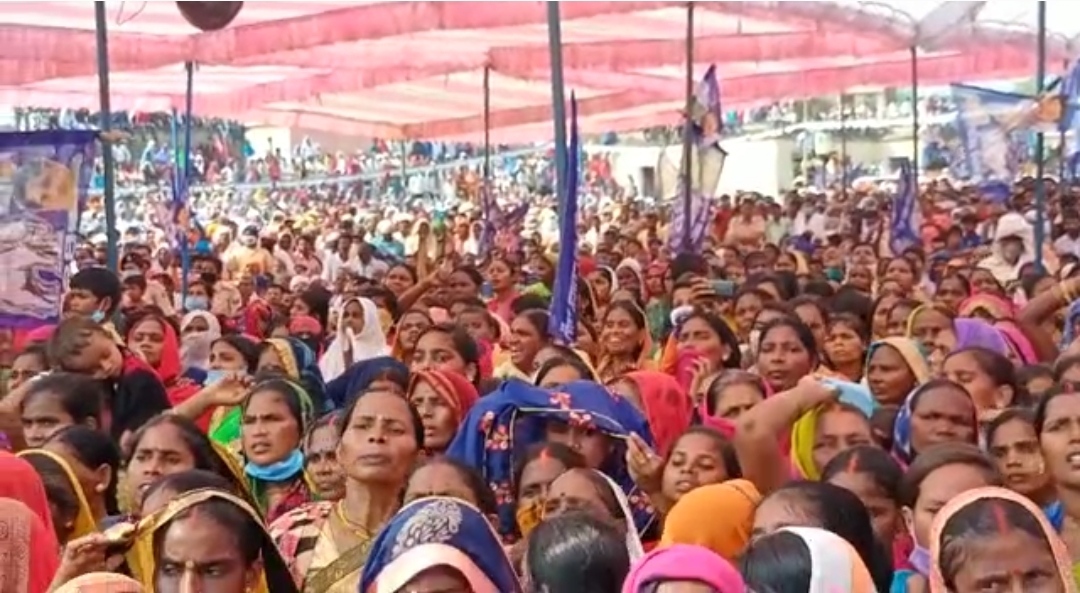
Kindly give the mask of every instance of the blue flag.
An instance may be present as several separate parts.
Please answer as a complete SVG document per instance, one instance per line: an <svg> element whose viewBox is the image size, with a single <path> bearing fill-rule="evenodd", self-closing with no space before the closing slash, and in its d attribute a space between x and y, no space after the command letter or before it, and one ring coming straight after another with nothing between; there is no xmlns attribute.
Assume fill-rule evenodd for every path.
<svg viewBox="0 0 1080 593"><path fill-rule="evenodd" d="M720 89L715 65L711 65L696 88L691 109L685 124L691 126L692 143L691 188L685 188L685 163L679 174L676 194L677 198L671 210L668 243L671 249L677 251L696 251L700 249L707 234L712 215L711 200L719 181L726 155L719 143L723 130L723 115Z"/></svg>
<svg viewBox="0 0 1080 593"><path fill-rule="evenodd" d="M580 152L579 145L576 98L572 92L570 104L570 119L569 142L567 153L565 194L563 202L563 210L560 215L559 251L549 321L549 334L558 343L569 346L575 342L577 330L577 215Z"/></svg>
<svg viewBox="0 0 1080 593"><path fill-rule="evenodd" d="M903 158L900 162L900 170L897 191L892 208L890 229L891 233L890 242L890 247L894 255L901 255L904 250L920 243L921 212L918 201L918 184L916 175L909 158Z"/></svg>

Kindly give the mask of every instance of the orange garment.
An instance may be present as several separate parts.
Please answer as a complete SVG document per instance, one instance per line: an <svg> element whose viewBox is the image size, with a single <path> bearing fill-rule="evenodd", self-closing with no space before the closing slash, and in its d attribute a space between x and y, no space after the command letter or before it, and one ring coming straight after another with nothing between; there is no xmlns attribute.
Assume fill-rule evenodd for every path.
<svg viewBox="0 0 1080 593"><path fill-rule="evenodd" d="M696 545L705 548L730 561L734 560L741 556L750 542L755 509L761 500L761 494L750 481L739 479L698 487L685 494L672 508L665 519L660 547L676 544Z"/></svg>

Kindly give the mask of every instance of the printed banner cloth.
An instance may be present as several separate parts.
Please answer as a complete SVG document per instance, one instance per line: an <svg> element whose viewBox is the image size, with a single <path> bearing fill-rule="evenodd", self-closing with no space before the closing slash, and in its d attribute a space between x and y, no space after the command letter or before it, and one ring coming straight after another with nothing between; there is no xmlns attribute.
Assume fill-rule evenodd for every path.
<svg viewBox="0 0 1080 593"><path fill-rule="evenodd" d="M80 212L85 200L97 150L96 131L48 131L42 132L0 134L0 328L28 329L58 322L65 288L65 271L73 256Z"/></svg>

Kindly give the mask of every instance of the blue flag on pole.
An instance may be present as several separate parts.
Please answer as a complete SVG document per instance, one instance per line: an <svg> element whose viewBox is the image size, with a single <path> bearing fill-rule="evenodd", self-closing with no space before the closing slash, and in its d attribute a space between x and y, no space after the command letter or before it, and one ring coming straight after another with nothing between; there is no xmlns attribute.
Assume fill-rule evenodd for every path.
<svg viewBox="0 0 1080 593"><path fill-rule="evenodd" d="M894 255L901 255L905 249L920 243L921 213L918 201L918 184L916 174L913 169L910 159L904 157L900 162L900 169L897 190L892 209L890 231L890 247Z"/></svg>
<svg viewBox="0 0 1080 593"><path fill-rule="evenodd" d="M723 130L723 114L720 89L715 65L711 65L696 88L690 113L685 124L691 126L692 143L691 187L686 189L684 173L680 172L678 176L676 200L671 211L668 242L671 250L682 251L688 249L692 251L700 250L708 231L712 216L711 200L719 181L726 155L719 143Z"/></svg>
<svg viewBox="0 0 1080 593"><path fill-rule="evenodd" d="M577 210L580 154L577 119L577 108L575 96L572 92L570 103L570 125L566 167L567 181L565 185L566 193L560 218L559 251L549 321L549 334L558 343L565 345L572 345L576 339L577 321L576 307L577 289Z"/></svg>

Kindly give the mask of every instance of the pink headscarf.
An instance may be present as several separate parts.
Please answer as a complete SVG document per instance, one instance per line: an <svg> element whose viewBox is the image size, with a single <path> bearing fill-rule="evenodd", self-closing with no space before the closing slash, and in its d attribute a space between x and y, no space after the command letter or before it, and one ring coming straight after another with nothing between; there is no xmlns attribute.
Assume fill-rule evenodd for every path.
<svg viewBox="0 0 1080 593"><path fill-rule="evenodd" d="M670 546L656 549L641 558L632 565L622 588L622 593L639 593L647 584L675 580L697 581L715 589L719 593L744 593L746 586L739 572L727 561L718 555L702 547L682 544L675 544Z"/></svg>

